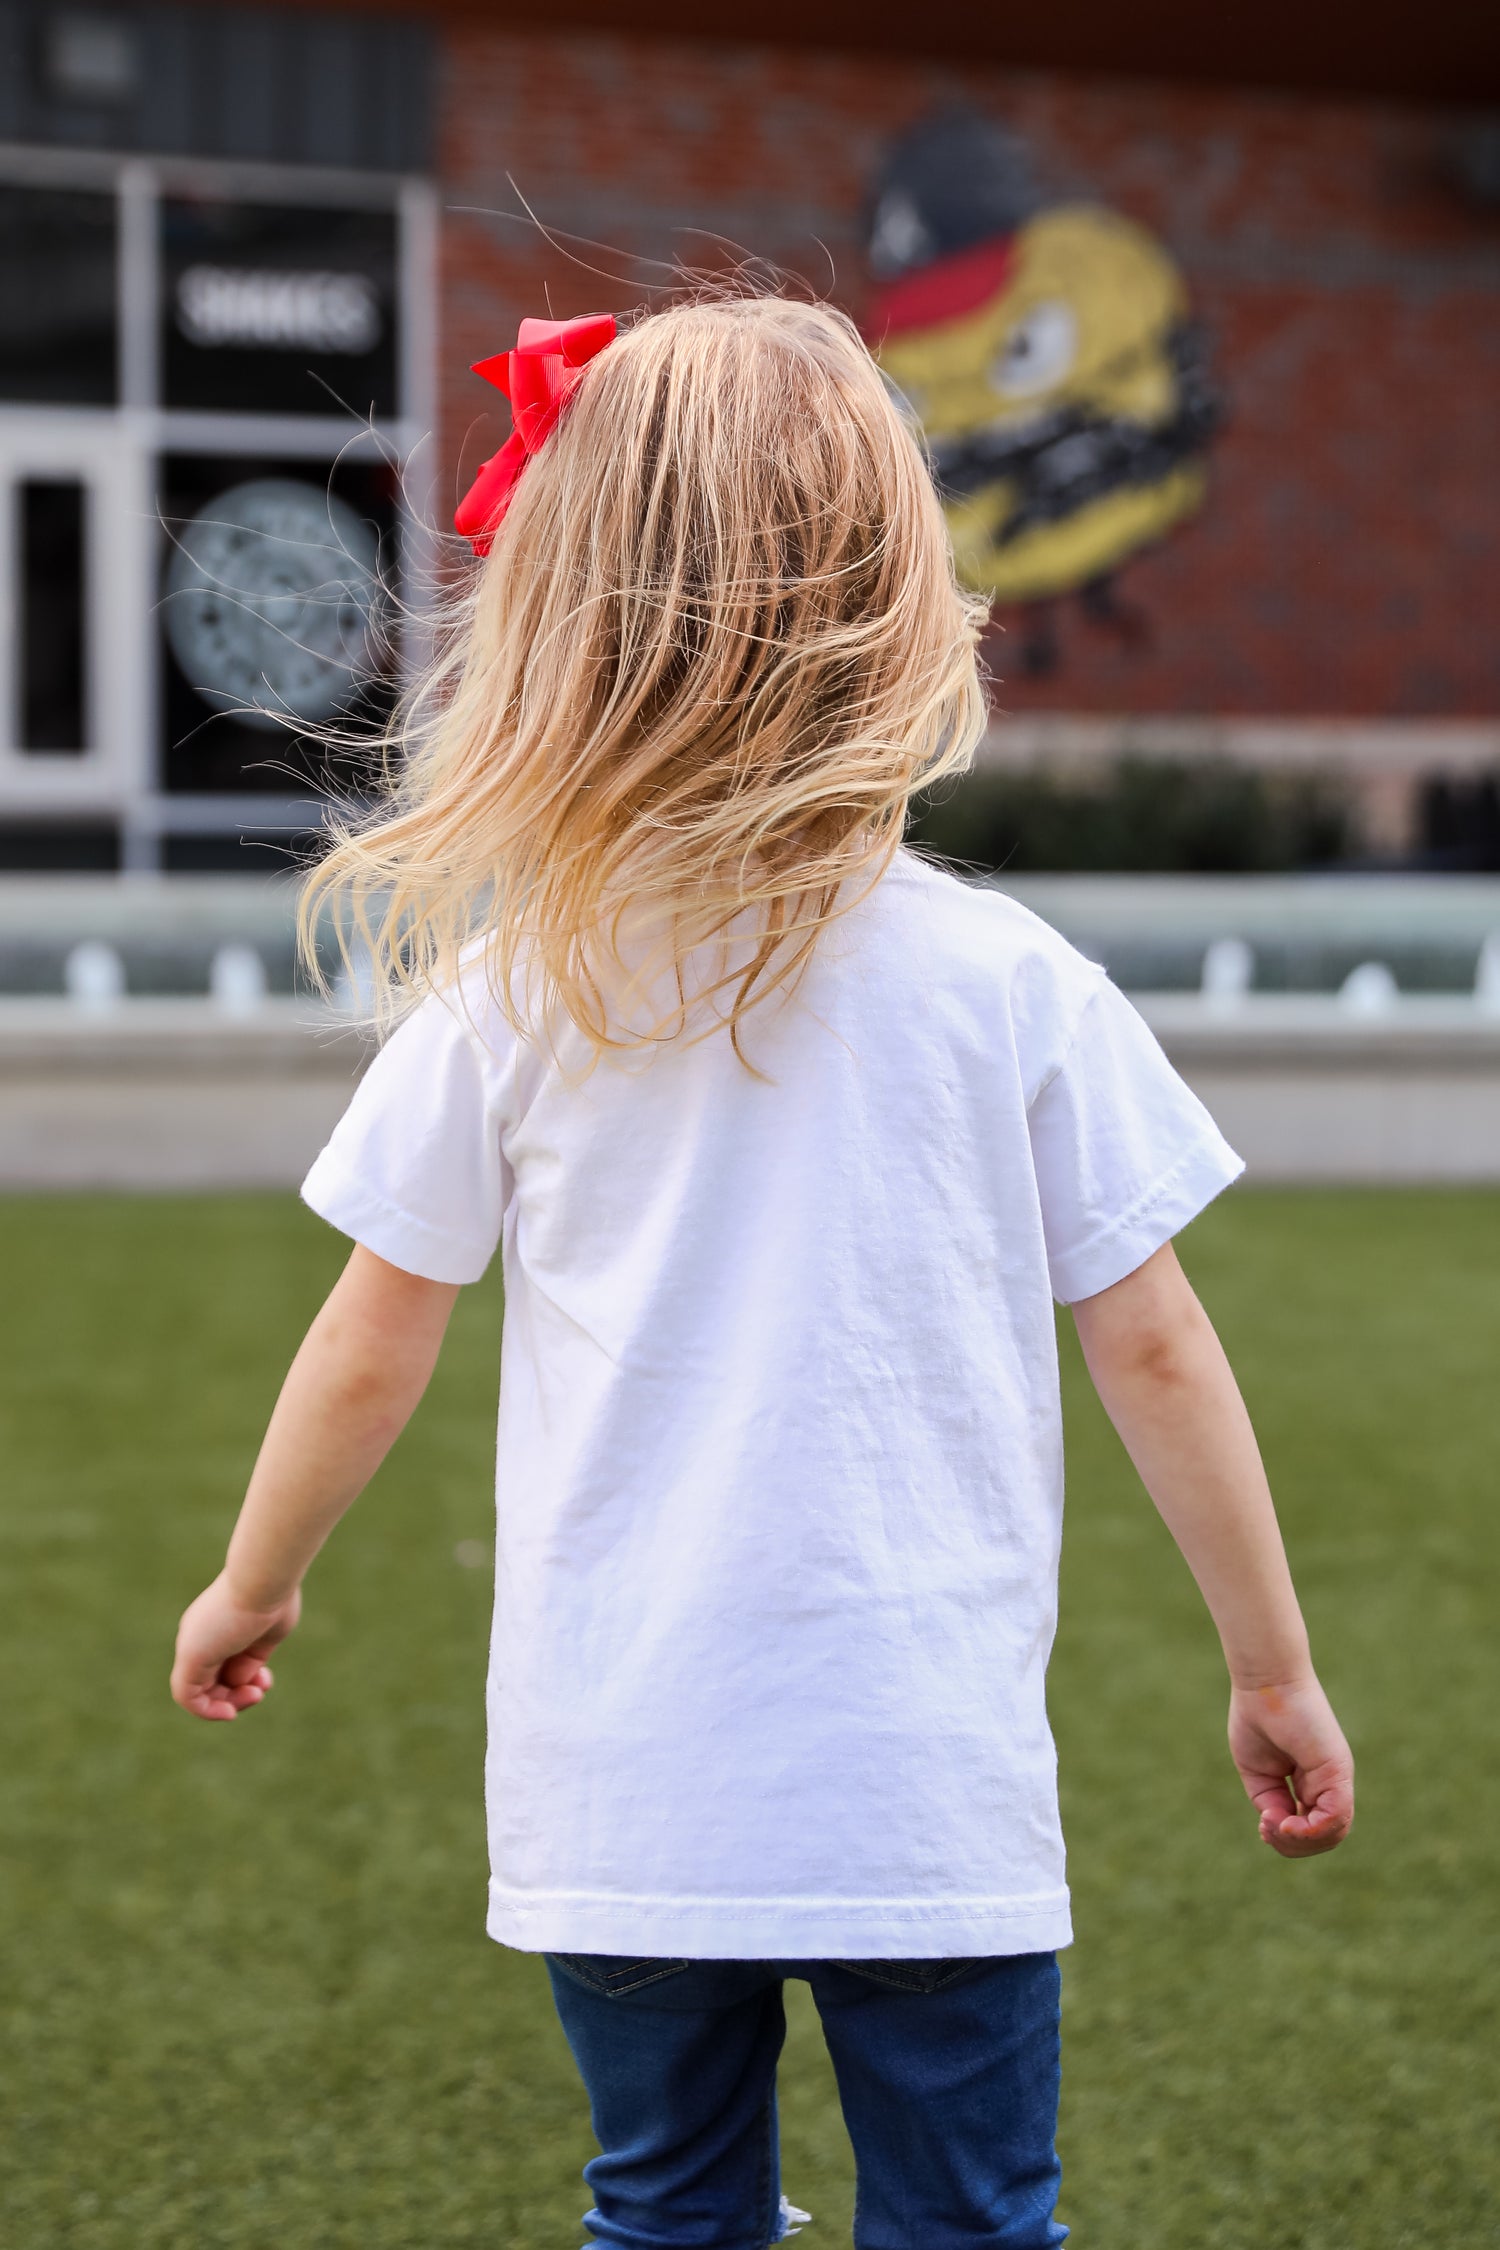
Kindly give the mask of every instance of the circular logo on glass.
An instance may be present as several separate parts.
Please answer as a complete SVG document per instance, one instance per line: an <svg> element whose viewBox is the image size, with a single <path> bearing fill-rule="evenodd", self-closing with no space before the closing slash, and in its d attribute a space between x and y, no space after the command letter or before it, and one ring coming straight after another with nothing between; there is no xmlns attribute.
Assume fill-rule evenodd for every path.
<svg viewBox="0 0 1500 2250"><path fill-rule="evenodd" d="M291 720L311 724L333 717L368 660L378 587L376 534L352 508L316 485L283 477L243 481L216 495L178 535L167 574L165 620L168 643L185 676L204 698L249 724L270 729Z"/></svg>

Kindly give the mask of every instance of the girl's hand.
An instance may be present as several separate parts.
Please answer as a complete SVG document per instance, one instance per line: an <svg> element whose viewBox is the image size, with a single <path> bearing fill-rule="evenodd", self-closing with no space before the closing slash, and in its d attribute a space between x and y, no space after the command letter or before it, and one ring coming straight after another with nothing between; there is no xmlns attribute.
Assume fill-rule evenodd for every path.
<svg viewBox="0 0 1500 2250"><path fill-rule="evenodd" d="M1311 1856L1333 1849L1347 1835L1354 1816L1353 1756L1319 1682L1310 1675L1300 1681L1232 1689L1228 1744L1247 1793L1260 1812L1260 1839L1287 1858Z"/></svg>
<svg viewBox="0 0 1500 2250"><path fill-rule="evenodd" d="M261 1701L274 1682L264 1657L297 1626L301 1606L300 1589L274 1610L251 1609L236 1599L221 1574L184 1613L179 1627L170 1688L174 1702L204 1720L233 1720L241 1711Z"/></svg>

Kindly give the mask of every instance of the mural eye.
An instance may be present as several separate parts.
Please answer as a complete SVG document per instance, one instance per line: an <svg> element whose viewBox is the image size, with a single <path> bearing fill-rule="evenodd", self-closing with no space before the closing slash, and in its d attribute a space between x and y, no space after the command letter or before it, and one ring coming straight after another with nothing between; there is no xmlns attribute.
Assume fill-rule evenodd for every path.
<svg viewBox="0 0 1500 2250"><path fill-rule="evenodd" d="M1073 366L1077 347L1077 322L1071 307L1063 301L1047 301L1033 307L1009 329L989 372L993 388L1004 398L1028 398L1050 389L1063 380Z"/></svg>

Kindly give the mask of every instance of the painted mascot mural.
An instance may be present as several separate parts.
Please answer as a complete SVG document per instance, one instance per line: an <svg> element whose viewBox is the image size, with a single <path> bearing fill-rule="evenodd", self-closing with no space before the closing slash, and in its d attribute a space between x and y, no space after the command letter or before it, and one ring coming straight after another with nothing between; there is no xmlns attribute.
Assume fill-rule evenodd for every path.
<svg viewBox="0 0 1500 2250"><path fill-rule="evenodd" d="M870 337L883 369L922 428L944 501L960 573L971 586L1024 613L1023 658L1037 672L1055 664L1058 597L1078 595L1089 614L1135 640L1145 627L1119 599L1115 576L1132 555L1161 539L1202 505L1208 447L1221 419L1221 403L1210 380L1204 334L1191 318L1184 279L1161 243L1139 224L1094 203L1045 196L1036 185L1025 146L1016 136L976 112L948 109L921 122L892 147L875 183L869 210Z"/></svg>

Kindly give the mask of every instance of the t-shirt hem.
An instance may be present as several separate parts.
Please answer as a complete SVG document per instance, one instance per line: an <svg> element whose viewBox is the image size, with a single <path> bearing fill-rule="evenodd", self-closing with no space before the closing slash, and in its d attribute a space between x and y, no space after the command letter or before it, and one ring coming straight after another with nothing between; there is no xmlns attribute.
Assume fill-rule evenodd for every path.
<svg viewBox="0 0 1500 2250"><path fill-rule="evenodd" d="M327 1149L317 1158L301 1187L301 1197L308 1207L340 1232L399 1269L425 1279L448 1284L469 1284L481 1278L489 1259L478 1259L471 1244L440 1232L430 1224L385 1202L364 1185L352 1179Z"/></svg>
<svg viewBox="0 0 1500 2250"><path fill-rule="evenodd" d="M1060 1303L1071 1304L1101 1292L1137 1270L1245 1172L1244 1160L1220 1139L1216 1143L1191 1149L1122 1216L1082 1245L1051 1259L1051 1278L1054 1295Z"/></svg>
<svg viewBox="0 0 1500 2250"><path fill-rule="evenodd" d="M1068 1890L1022 1898L905 1902L640 1899L575 1894L520 1894L491 1883L486 1927L490 1938L515 1950L681 1959L902 1959L969 1958L1060 1950L1073 1940Z"/></svg>

